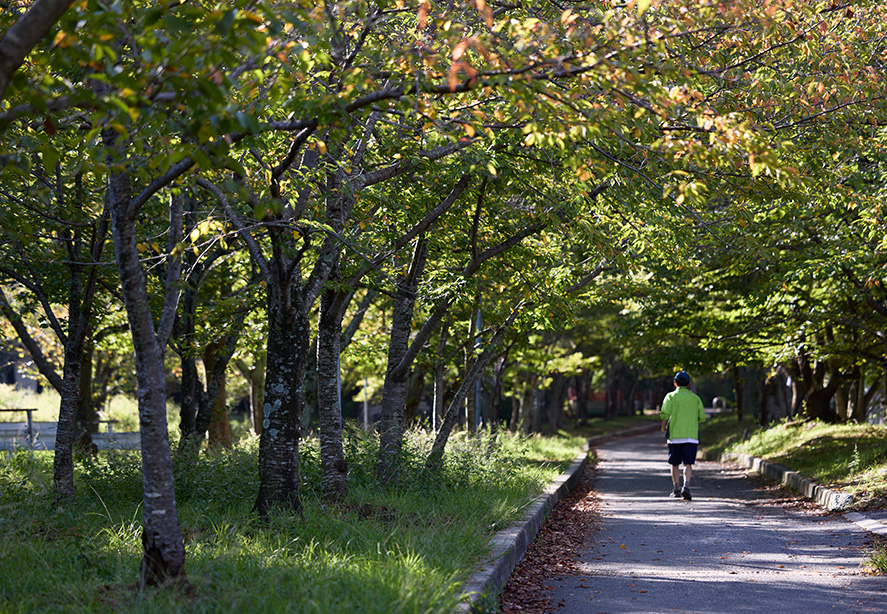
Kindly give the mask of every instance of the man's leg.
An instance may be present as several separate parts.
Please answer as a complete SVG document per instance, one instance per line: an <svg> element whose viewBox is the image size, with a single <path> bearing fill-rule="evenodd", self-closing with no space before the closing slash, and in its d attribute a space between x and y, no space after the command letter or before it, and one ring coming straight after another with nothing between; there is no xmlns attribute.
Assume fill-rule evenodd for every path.
<svg viewBox="0 0 887 614"><path fill-rule="evenodd" d="M683 484L684 488L688 488L692 476L693 470L693 465L686 465L685 463L683 474L684 478L684 482Z"/></svg>
<svg viewBox="0 0 887 614"><path fill-rule="evenodd" d="M671 465L671 472L672 476L673 486L676 490L680 488L680 467L677 465Z"/></svg>

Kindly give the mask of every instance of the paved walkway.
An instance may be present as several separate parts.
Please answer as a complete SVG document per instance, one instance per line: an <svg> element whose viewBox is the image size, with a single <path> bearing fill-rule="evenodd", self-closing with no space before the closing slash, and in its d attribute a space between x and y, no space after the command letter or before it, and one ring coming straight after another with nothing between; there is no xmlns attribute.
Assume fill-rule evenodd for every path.
<svg viewBox="0 0 887 614"><path fill-rule="evenodd" d="M561 614L696 612L701 613L764 613L777 608L780 613L887 612L887 577L867 575L860 567L865 557L866 533L840 516L821 517L766 504L766 496L741 470L712 462L698 462L691 484L692 502L667 498L671 487L663 435L656 433L610 442L598 448L600 460L595 487L600 495L602 522L582 558L581 575L563 576L551 582L552 611Z"/></svg>

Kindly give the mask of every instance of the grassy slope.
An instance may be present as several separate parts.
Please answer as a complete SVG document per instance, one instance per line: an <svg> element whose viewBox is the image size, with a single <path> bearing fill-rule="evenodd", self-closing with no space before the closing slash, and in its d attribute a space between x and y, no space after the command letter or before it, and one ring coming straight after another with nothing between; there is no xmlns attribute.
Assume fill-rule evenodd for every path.
<svg viewBox="0 0 887 614"><path fill-rule="evenodd" d="M887 508L887 428L880 426L852 424L827 424L820 422L787 421L775 423L766 428L759 427L749 419L740 424L733 413L714 418L704 425L701 437L707 452L713 454L728 451L746 453L784 465L821 484L840 489L853 494L858 508Z"/></svg>

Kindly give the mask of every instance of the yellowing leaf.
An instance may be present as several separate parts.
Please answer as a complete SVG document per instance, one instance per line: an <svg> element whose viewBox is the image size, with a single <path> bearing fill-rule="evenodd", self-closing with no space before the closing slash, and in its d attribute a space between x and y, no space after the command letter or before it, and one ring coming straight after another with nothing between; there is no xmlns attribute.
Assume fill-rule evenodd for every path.
<svg viewBox="0 0 887 614"><path fill-rule="evenodd" d="M462 57L467 48L468 44L468 40L461 40L454 48L452 54L452 59L457 60Z"/></svg>

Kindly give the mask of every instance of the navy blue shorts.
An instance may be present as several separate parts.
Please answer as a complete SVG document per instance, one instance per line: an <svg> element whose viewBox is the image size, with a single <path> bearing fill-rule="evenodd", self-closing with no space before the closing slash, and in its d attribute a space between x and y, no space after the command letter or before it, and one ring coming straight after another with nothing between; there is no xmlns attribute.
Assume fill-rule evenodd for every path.
<svg viewBox="0 0 887 614"><path fill-rule="evenodd" d="M674 466L678 466L682 464L687 465L693 465L696 459L698 443L677 443L679 444L668 443L668 463Z"/></svg>

